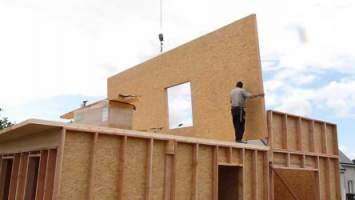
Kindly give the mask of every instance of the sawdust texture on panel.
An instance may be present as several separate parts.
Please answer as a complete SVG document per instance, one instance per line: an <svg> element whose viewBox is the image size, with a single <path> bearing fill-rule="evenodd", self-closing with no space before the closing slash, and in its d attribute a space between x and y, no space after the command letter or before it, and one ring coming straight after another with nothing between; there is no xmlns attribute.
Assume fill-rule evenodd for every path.
<svg viewBox="0 0 355 200"><path fill-rule="evenodd" d="M96 156L96 160L94 172L94 188L95 200L115 200L118 198L117 183L118 178L119 156L119 146L121 138L117 136L113 136L99 135L97 143L96 151L95 156Z"/></svg>
<svg viewBox="0 0 355 200"><path fill-rule="evenodd" d="M229 148L219 147L218 150L218 162L221 163L228 163L228 156Z"/></svg>
<svg viewBox="0 0 355 200"><path fill-rule="evenodd" d="M232 151L232 162L236 164L240 164L241 166L242 162L242 149L237 148L233 148Z"/></svg>
<svg viewBox="0 0 355 200"><path fill-rule="evenodd" d="M193 168L192 162L193 160L192 155L193 151L193 147L191 144L187 144L179 143L177 147L176 160L176 187L175 192L176 196L176 200L190 200L192 195L192 166Z"/></svg>
<svg viewBox="0 0 355 200"><path fill-rule="evenodd" d="M12 140L8 140L2 143L0 143L0 153L14 153L30 151L34 150L43 149L53 148L59 145L60 131L58 130L54 130L52 131L47 131L45 132L28 135L19 139L19 138Z"/></svg>
<svg viewBox="0 0 355 200"><path fill-rule="evenodd" d="M212 200L213 194L212 195L213 187L213 173L212 175L213 169L213 159L212 157L213 151L211 146L200 145L199 149L198 168L198 195L199 199L210 200Z"/></svg>
<svg viewBox="0 0 355 200"><path fill-rule="evenodd" d="M123 194L123 199L132 199L137 200L144 199L145 189L146 166L147 154L147 141L149 140L143 139L137 139L130 137L128 137L126 153L126 157L124 173Z"/></svg>
<svg viewBox="0 0 355 200"><path fill-rule="evenodd" d="M109 78L108 83L108 93L109 99L115 99L120 94L130 94L139 95L139 99L135 104L137 108L133 118L133 130L149 130L153 128L163 128L162 132L181 135L234 141L234 133L230 110L230 90L235 87L236 81L240 80L245 83L245 89L255 94L264 92L261 70L255 14L238 21L158 56L134 67ZM193 127L177 129L168 129L168 106L166 88L185 82L191 82ZM245 137L249 139L266 138L266 124L264 102L264 98L250 99L247 104L246 115L247 120Z"/></svg>
<svg viewBox="0 0 355 200"><path fill-rule="evenodd" d="M89 177L91 152L93 140L93 134L82 133L78 132L67 132L65 144L64 148L63 163L62 169L61 190L61 199L88 199L89 189Z"/></svg>
<svg viewBox="0 0 355 200"><path fill-rule="evenodd" d="M165 141L154 140L153 157L153 161L152 176L153 178L151 191L152 199L157 200L162 200L164 196L164 181L165 161L164 163L165 155L165 145L166 145Z"/></svg>

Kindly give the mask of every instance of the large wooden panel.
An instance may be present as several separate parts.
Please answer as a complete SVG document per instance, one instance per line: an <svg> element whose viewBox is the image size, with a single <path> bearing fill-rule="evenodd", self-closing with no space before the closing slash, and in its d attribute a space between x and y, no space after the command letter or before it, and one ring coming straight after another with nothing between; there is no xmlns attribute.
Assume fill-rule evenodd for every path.
<svg viewBox="0 0 355 200"><path fill-rule="evenodd" d="M176 168L178 173L176 173L176 199L183 200L189 200L191 199L192 191L192 169L193 165L192 164L193 160L192 157L193 149L192 145L186 144L179 144L177 149L176 160Z"/></svg>
<svg viewBox="0 0 355 200"><path fill-rule="evenodd" d="M153 179L151 192L152 196L152 199L157 200L162 200L164 196L164 174L165 164L164 160L165 156L165 142L161 141L154 141L153 162L152 175Z"/></svg>
<svg viewBox="0 0 355 200"><path fill-rule="evenodd" d="M302 117L276 111L268 111L267 119L269 130L269 135L271 139L269 144L271 148L275 151L282 150L293 152L298 152L307 153L311 152L316 154L338 156L338 150L337 136L336 125L331 123L321 121Z"/></svg>
<svg viewBox="0 0 355 200"><path fill-rule="evenodd" d="M263 93L263 87L255 15L251 15L234 23L163 54L159 56L118 74L108 79L108 95L110 99L116 99L119 93L126 94L135 94L141 96L136 104L137 108L133 121L133 129L140 130L148 130L163 127L162 132L180 135L229 140L234 140L234 133L230 110L230 101L229 97L230 91L235 85L238 80L243 81L247 90L253 93ZM178 129L168 129L168 118L166 88L185 82L191 82L193 127ZM246 139L254 139L266 137L266 124L264 102L264 98L257 98L249 101L247 107Z"/></svg>
<svg viewBox="0 0 355 200"><path fill-rule="evenodd" d="M201 145L200 148L198 162L198 182L199 180L198 189L198 195L199 199L210 200L211 200L213 195L212 192L212 186L213 188L212 182L213 178L212 177L213 161L212 157L213 151L212 153L212 148L207 146Z"/></svg>
<svg viewBox="0 0 355 200"><path fill-rule="evenodd" d="M95 162L96 160L95 167L93 176L94 180L94 189L95 199L116 200L118 197L117 185L119 160L121 155L118 153L120 141L120 137L100 135L98 138L96 151L95 158L96 156Z"/></svg>
<svg viewBox="0 0 355 200"><path fill-rule="evenodd" d="M93 138L93 134L80 133L74 132L67 132L64 151L62 171L61 192L61 199L88 199L89 189L89 185L90 159L92 142Z"/></svg>

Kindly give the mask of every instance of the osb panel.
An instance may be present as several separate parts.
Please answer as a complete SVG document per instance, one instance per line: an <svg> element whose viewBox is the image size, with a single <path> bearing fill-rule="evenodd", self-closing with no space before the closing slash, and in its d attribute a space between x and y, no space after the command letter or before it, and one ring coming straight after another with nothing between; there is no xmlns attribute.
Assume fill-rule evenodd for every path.
<svg viewBox="0 0 355 200"><path fill-rule="evenodd" d="M95 170L94 169L95 175L95 187L94 191L95 199L100 200L98 199L109 200L113 200L118 198L117 183L118 178L119 156L118 152L119 150L120 138L116 136L99 135L97 143L96 151L95 155L96 157Z"/></svg>
<svg viewBox="0 0 355 200"><path fill-rule="evenodd" d="M285 133L283 133L282 119L281 115L275 114L273 114L272 119L272 125L271 123L272 129L272 145L274 149L282 149L283 147L283 137L285 137Z"/></svg>
<svg viewBox="0 0 355 200"><path fill-rule="evenodd" d="M315 172L311 171L292 170L274 169L279 176L276 176L276 179L281 179L286 182L287 186L285 186L285 184L281 181L275 181L276 185L273 187L276 189L279 187L283 188L284 190L279 189L275 191L275 200L295 199L291 196L290 195L289 189L290 191L291 190L294 195L296 195L297 199L304 200L314 200L315 198L315 193L314 193L316 185ZM288 187L289 190L285 188Z"/></svg>
<svg viewBox="0 0 355 200"><path fill-rule="evenodd" d="M286 166L287 162L287 154L283 153L273 153L273 164L281 166Z"/></svg>
<svg viewBox="0 0 355 200"><path fill-rule="evenodd" d="M208 146L201 145L199 149L198 168L198 193L199 199L207 200L211 200L213 196L212 191L212 182L213 178L212 173L213 169L212 148Z"/></svg>
<svg viewBox="0 0 355 200"><path fill-rule="evenodd" d="M291 193L287 190L287 186L283 183L279 177L274 173L273 175L274 179L274 200L290 200L294 199Z"/></svg>
<svg viewBox="0 0 355 200"><path fill-rule="evenodd" d="M232 162L238 164L242 164L242 149L239 149L233 148L232 153Z"/></svg>
<svg viewBox="0 0 355 200"><path fill-rule="evenodd" d="M177 200L189 200L191 199L192 189L192 157L193 149L192 145L184 144L179 143L178 145L176 157L176 171L177 169L176 178L176 192L175 192Z"/></svg>
<svg viewBox="0 0 355 200"><path fill-rule="evenodd" d="M19 139L18 138L14 140L9 140L3 143L0 143L0 153L14 153L28 151L39 149L45 149L49 147L55 147L59 145L60 137L60 132L59 130L57 131L50 131L28 135Z"/></svg>
<svg viewBox="0 0 355 200"><path fill-rule="evenodd" d="M310 152L310 138L314 136L310 133L311 121L302 119L301 124L301 131L302 135L301 140L302 147L304 152Z"/></svg>
<svg viewBox="0 0 355 200"><path fill-rule="evenodd" d="M157 200L162 200L164 196L164 177L165 161L164 163L165 155L165 143L166 142L154 140L153 160L152 176L153 178L151 191L152 199Z"/></svg>
<svg viewBox="0 0 355 200"><path fill-rule="evenodd" d="M123 195L123 199L133 199L135 200L144 199L145 189L145 184L146 168L147 152L146 154L147 148L147 140L141 139L137 139L129 137L127 142L126 157L124 173Z"/></svg>
<svg viewBox="0 0 355 200"><path fill-rule="evenodd" d="M291 155L290 157L290 161L291 167L301 167L302 161L302 156L300 155Z"/></svg>
<svg viewBox="0 0 355 200"><path fill-rule="evenodd" d="M287 119L287 128L288 132L287 136L289 137L287 139L288 143L288 148L289 150L296 151L297 149L297 118L288 116Z"/></svg>
<svg viewBox="0 0 355 200"><path fill-rule="evenodd" d="M255 195L255 185L253 185L253 179L255 178L253 174L253 173L255 169L253 163L253 157L254 152L249 150L246 150L245 153L245 157L243 169L244 176L245 176L243 184L244 189L242 190L246 193L244 194L245 200L253 200Z"/></svg>
<svg viewBox="0 0 355 200"><path fill-rule="evenodd" d="M267 192L267 187L265 187L264 183L264 179L267 177L263 176L266 174L264 173L268 164L269 163L265 163L264 156L265 158L265 153L258 151L257 158L257 163L256 167L257 173L256 171L257 177L257 184L255 187L259 188L257 190L256 199L263 200L261 199L265 199L264 196L265 192Z"/></svg>
<svg viewBox="0 0 355 200"><path fill-rule="evenodd" d="M328 170L326 165L327 160L324 158L320 158L319 161L319 173L320 195L320 199L323 200L327 200L328 195L329 197L329 193L328 184L329 184L328 179Z"/></svg>
<svg viewBox="0 0 355 200"><path fill-rule="evenodd" d="M335 165L338 164L335 159L329 159L329 183L330 189L329 194L330 200L337 200L337 195L336 193L337 191L336 186L337 188L336 181L336 173L339 173Z"/></svg>
<svg viewBox="0 0 355 200"><path fill-rule="evenodd" d="M314 125L314 133L313 131L314 137L314 144L315 152L320 153L322 152L322 140L323 142L322 135L322 124L317 122L315 122Z"/></svg>
<svg viewBox="0 0 355 200"><path fill-rule="evenodd" d="M88 199L89 179L89 170L90 157L93 140L93 134L89 134L76 132L67 132L64 150L62 170L61 191L61 199Z"/></svg>
<svg viewBox="0 0 355 200"><path fill-rule="evenodd" d="M316 165L316 161L317 157L310 156L306 156L305 160L305 164L306 168L317 168Z"/></svg>
<svg viewBox="0 0 355 200"><path fill-rule="evenodd" d="M218 162L226 163L228 162L229 148L220 147L218 150Z"/></svg>
<svg viewBox="0 0 355 200"><path fill-rule="evenodd" d="M141 95L136 105L138 110L134 113L133 129L140 130L163 127L162 132L173 134L234 141L234 131L231 116L229 95L237 80L242 80L245 84L246 89L252 93L263 93L263 86L260 63L255 15L252 15L197 39L116 75L108 79L108 95L110 99L115 99L119 93ZM193 127L168 130L168 110L166 88L179 84L185 82L191 82L193 121ZM247 115L246 132L245 137L249 139L262 138L266 136L266 124L264 102L264 98L255 98L248 102L246 111Z"/></svg>
<svg viewBox="0 0 355 200"><path fill-rule="evenodd" d="M337 140L336 139L335 127L330 125L326 125L325 134L326 132L327 144L327 153L333 155L337 155L336 150L335 152L335 147L337 147L337 145L335 145Z"/></svg>

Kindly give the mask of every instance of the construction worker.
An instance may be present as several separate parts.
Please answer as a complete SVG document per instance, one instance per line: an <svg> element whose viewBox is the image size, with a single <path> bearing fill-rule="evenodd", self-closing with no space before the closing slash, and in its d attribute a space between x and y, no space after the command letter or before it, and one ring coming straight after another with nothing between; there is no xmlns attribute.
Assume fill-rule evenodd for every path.
<svg viewBox="0 0 355 200"><path fill-rule="evenodd" d="M246 100L249 99L259 97L263 97L264 95L263 93L261 94L252 95L252 94L246 91L243 87L243 83L240 81L236 82L236 87L232 89L230 94L231 108L231 112L233 120L233 123L235 131L235 136L236 142L241 143L246 143L242 141L245 128L245 110L244 112L245 104Z"/></svg>

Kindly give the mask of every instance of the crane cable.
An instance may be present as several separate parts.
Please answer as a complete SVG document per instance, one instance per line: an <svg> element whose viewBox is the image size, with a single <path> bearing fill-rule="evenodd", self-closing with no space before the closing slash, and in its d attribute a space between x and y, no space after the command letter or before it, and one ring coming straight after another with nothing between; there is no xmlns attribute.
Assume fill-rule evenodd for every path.
<svg viewBox="0 0 355 200"><path fill-rule="evenodd" d="M160 51L162 54L163 50L163 45L164 37L162 31L163 33L163 0L160 0L160 32L158 36L159 37L160 45Z"/></svg>

